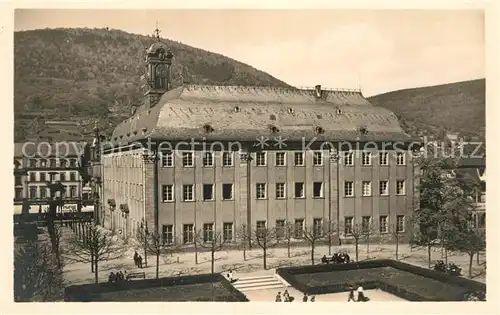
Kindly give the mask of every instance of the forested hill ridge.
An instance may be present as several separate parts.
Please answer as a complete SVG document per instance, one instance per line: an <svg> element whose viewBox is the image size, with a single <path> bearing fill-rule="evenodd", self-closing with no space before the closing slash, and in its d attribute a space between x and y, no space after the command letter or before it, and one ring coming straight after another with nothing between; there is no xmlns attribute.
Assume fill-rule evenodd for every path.
<svg viewBox="0 0 500 315"><path fill-rule="evenodd" d="M478 138L484 140L485 134L485 79L474 80L427 87L400 90L373 96L368 98L372 104L387 108L395 113L400 119L404 129L413 134L421 133L428 135L433 135L439 138L448 132L453 132L465 136Z"/></svg>
<svg viewBox="0 0 500 315"><path fill-rule="evenodd" d="M14 103L16 140L20 141L30 135L43 133L45 120L60 120L91 121L95 118L101 119L103 124L110 127L130 114L130 105L139 105L143 97L141 77L144 73L144 51L155 41L151 36L135 35L120 30L79 28L71 29L61 28L14 32L14 62L15 68ZM175 55L172 70L174 87L181 85L183 81L196 84L286 86L288 85L266 73L250 66L219 54L192 47L172 40L162 39ZM33 121L36 117L40 118L38 122Z"/></svg>

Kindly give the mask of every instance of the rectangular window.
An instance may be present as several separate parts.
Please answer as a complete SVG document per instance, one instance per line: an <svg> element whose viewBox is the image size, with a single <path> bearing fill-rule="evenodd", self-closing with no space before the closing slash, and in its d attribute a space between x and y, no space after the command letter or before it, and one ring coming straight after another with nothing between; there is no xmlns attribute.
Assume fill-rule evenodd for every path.
<svg viewBox="0 0 500 315"><path fill-rule="evenodd" d="M194 199L194 190L193 185L183 185L183 201L193 201Z"/></svg>
<svg viewBox="0 0 500 315"><path fill-rule="evenodd" d="M45 199L46 197L46 193L47 189L44 187L40 187L40 198Z"/></svg>
<svg viewBox="0 0 500 315"><path fill-rule="evenodd" d="M266 184L264 183L257 183L256 186L256 193L257 199L265 199L266 197Z"/></svg>
<svg viewBox="0 0 500 315"><path fill-rule="evenodd" d="M16 188L15 191L15 199L18 200L22 199L23 197L23 189L21 188Z"/></svg>
<svg viewBox="0 0 500 315"><path fill-rule="evenodd" d="M346 236L351 235L352 235L353 229L354 218L351 216L349 216L344 218L344 233Z"/></svg>
<svg viewBox="0 0 500 315"><path fill-rule="evenodd" d="M481 229L484 228L485 228L486 224L485 217L486 219L486 214L484 213L479 213L478 216L478 222L477 227Z"/></svg>
<svg viewBox="0 0 500 315"><path fill-rule="evenodd" d="M405 216L403 215L397 215L396 220L396 231L400 233L401 233L405 231Z"/></svg>
<svg viewBox="0 0 500 315"><path fill-rule="evenodd" d="M385 216L380 216L379 221L379 223L380 233L387 233L388 231L388 217L384 215Z"/></svg>
<svg viewBox="0 0 500 315"><path fill-rule="evenodd" d="M54 173L50 174L49 173L50 182L53 182L55 179L55 175L57 174L52 174Z"/></svg>
<svg viewBox="0 0 500 315"><path fill-rule="evenodd" d="M173 158L174 156L172 151L167 151L169 152L162 152L161 157L162 168L163 167L173 167L174 163L173 162Z"/></svg>
<svg viewBox="0 0 500 315"><path fill-rule="evenodd" d="M19 186L22 185L22 181L20 176L15 176L15 186Z"/></svg>
<svg viewBox="0 0 500 315"><path fill-rule="evenodd" d="M354 195L354 183L352 181L348 181L344 183L344 196L347 197L353 197Z"/></svg>
<svg viewBox="0 0 500 315"><path fill-rule="evenodd" d="M62 172L58 175L60 175L59 177L61 182L67 181L66 180L66 173L64 172Z"/></svg>
<svg viewBox="0 0 500 315"><path fill-rule="evenodd" d="M262 237L266 232L266 221L257 221L256 224L256 228L257 236Z"/></svg>
<svg viewBox="0 0 500 315"><path fill-rule="evenodd" d="M214 234L214 225L213 223L203 224L203 240L205 243L214 241L213 240Z"/></svg>
<svg viewBox="0 0 500 315"><path fill-rule="evenodd" d="M36 177L34 172L32 172L29 174L29 178L31 182L36 181Z"/></svg>
<svg viewBox="0 0 500 315"><path fill-rule="evenodd" d="M295 152L294 155L294 162L295 166L304 166L304 153L302 152Z"/></svg>
<svg viewBox="0 0 500 315"><path fill-rule="evenodd" d="M365 196L371 196L372 192L372 188L371 183L370 181L363 181L362 184L362 195Z"/></svg>
<svg viewBox="0 0 500 315"><path fill-rule="evenodd" d="M73 198L77 196L77 187L73 185L71 185L70 188L70 198Z"/></svg>
<svg viewBox="0 0 500 315"><path fill-rule="evenodd" d="M233 184L223 184L222 187L222 195L223 193L222 199L225 200L232 200L233 198Z"/></svg>
<svg viewBox="0 0 500 315"><path fill-rule="evenodd" d="M319 166L323 165L323 157L322 152L314 152L313 158L313 162L314 166Z"/></svg>
<svg viewBox="0 0 500 315"><path fill-rule="evenodd" d="M194 239L194 225L192 224L184 224L183 227L183 243L186 244L193 243Z"/></svg>
<svg viewBox="0 0 500 315"><path fill-rule="evenodd" d="M40 181L45 182L46 180L46 174L44 172L40 172Z"/></svg>
<svg viewBox="0 0 500 315"><path fill-rule="evenodd" d="M381 196L384 196L389 195L389 182L385 180L379 182L379 191Z"/></svg>
<svg viewBox="0 0 500 315"><path fill-rule="evenodd" d="M404 152L397 152L396 155L396 164L399 165L405 165L405 156Z"/></svg>
<svg viewBox="0 0 500 315"><path fill-rule="evenodd" d="M56 160L57 159L51 159L50 162L50 167L52 168L56 168L56 163L57 165Z"/></svg>
<svg viewBox="0 0 500 315"><path fill-rule="evenodd" d="M285 183L276 183L276 199L281 199L285 198Z"/></svg>
<svg viewBox="0 0 500 315"><path fill-rule="evenodd" d="M295 221L294 238L299 239L303 238L304 230L304 219L296 219Z"/></svg>
<svg viewBox="0 0 500 315"><path fill-rule="evenodd" d="M396 182L396 186L397 190L396 191L397 195L405 195L405 181L403 180L399 180Z"/></svg>
<svg viewBox="0 0 500 315"><path fill-rule="evenodd" d="M320 218L317 218L313 219L313 230L314 236L319 236L323 235L323 220Z"/></svg>
<svg viewBox="0 0 500 315"><path fill-rule="evenodd" d="M379 154L379 164L383 166L387 166L388 164L388 152L379 152L380 156Z"/></svg>
<svg viewBox="0 0 500 315"><path fill-rule="evenodd" d="M29 188L30 192L30 199L36 199L37 197L37 187L31 187Z"/></svg>
<svg viewBox="0 0 500 315"><path fill-rule="evenodd" d="M304 198L305 194L304 189L304 183L300 182L296 182L295 184L295 188L294 193L295 198Z"/></svg>
<svg viewBox="0 0 500 315"><path fill-rule="evenodd" d="M225 167L229 167L233 166L233 152L223 152L222 156L223 162L223 166Z"/></svg>
<svg viewBox="0 0 500 315"><path fill-rule="evenodd" d="M162 240L163 244L168 244L166 245L173 244L173 225L162 225Z"/></svg>
<svg viewBox="0 0 500 315"><path fill-rule="evenodd" d="M363 216L362 219L362 229L363 233L368 233L370 231L371 221L371 217L369 216Z"/></svg>
<svg viewBox="0 0 500 315"><path fill-rule="evenodd" d="M285 234L285 220L276 220L276 234L277 238L283 238Z"/></svg>
<svg viewBox="0 0 500 315"><path fill-rule="evenodd" d="M206 167L212 167L214 165L213 152L204 152L203 159L203 166Z"/></svg>
<svg viewBox="0 0 500 315"><path fill-rule="evenodd" d="M29 166L27 167L34 168L36 167L36 161L35 159L31 159L30 161L29 159Z"/></svg>
<svg viewBox="0 0 500 315"><path fill-rule="evenodd" d="M276 166L285 166L285 152L276 152L275 156L276 160L275 162Z"/></svg>
<svg viewBox="0 0 500 315"><path fill-rule="evenodd" d="M70 181L76 181L76 173L74 172L70 172Z"/></svg>
<svg viewBox="0 0 500 315"><path fill-rule="evenodd" d="M226 241L232 241L233 239L233 223L223 223L223 240Z"/></svg>
<svg viewBox="0 0 500 315"><path fill-rule="evenodd" d="M257 152L256 155L256 166L265 166L266 164L266 152Z"/></svg>
<svg viewBox="0 0 500 315"><path fill-rule="evenodd" d="M372 153L370 152L362 152L362 165L365 166L370 166L372 163Z"/></svg>
<svg viewBox="0 0 500 315"><path fill-rule="evenodd" d="M165 202L174 201L173 185L162 185L162 202Z"/></svg>
<svg viewBox="0 0 500 315"><path fill-rule="evenodd" d="M321 182L314 182L313 185L313 197L316 198L322 198L323 196L323 183Z"/></svg>
<svg viewBox="0 0 500 315"><path fill-rule="evenodd" d="M213 184L204 184L203 187L203 200L207 201L215 199L213 197Z"/></svg>
<svg viewBox="0 0 500 315"><path fill-rule="evenodd" d="M194 165L193 158L193 152L183 152L183 167L192 167Z"/></svg>
<svg viewBox="0 0 500 315"><path fill-rule="evenodd" d="M353 166L354 164L354 153L352 152L345 152L344 155L344 165L349 166Z"/></svg>

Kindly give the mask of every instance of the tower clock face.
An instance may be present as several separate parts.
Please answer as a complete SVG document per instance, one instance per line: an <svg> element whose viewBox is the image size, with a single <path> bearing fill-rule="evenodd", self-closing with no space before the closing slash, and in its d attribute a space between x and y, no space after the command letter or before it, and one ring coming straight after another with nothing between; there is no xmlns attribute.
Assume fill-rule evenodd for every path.
<svg viewBox="0 0 500 315"><path fill-rule="evenodd" d="M156 76L161 77L167 77L167 70L165 66L163 65L160 65L156 66Z"/></svg>

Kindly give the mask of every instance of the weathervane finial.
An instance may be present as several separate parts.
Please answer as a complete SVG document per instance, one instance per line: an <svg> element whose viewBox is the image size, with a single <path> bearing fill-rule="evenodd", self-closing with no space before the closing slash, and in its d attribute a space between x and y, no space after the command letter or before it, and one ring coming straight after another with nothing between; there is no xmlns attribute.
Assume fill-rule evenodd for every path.
<svg viewBox="0 0 500 315"><path fill-rule="evenodd" d="M158 27L158 20L156 23L156 28L154 32L155 37L159 42L160 38L160 32L161 32Z"/></svg>

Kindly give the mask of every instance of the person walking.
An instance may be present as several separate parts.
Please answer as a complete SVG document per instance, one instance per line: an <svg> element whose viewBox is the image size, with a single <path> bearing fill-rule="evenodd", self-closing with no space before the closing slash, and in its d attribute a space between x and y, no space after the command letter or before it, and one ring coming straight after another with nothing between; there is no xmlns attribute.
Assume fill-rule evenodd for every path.
<svg viewBox="0 0 500 315"><path fill-rule="evenodd" d="M142 263L142 257L140 254L138 257L138 266L139 268L143 268Z"/></svg>
<svg viewBox="0 0 500 315"><path fill-rule="evenodd" d="M134 261L136 267L139 267L139 263L138 260L139 254L137 252L136 250L133 257Z"/></svg>

